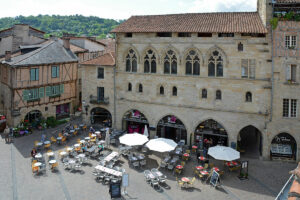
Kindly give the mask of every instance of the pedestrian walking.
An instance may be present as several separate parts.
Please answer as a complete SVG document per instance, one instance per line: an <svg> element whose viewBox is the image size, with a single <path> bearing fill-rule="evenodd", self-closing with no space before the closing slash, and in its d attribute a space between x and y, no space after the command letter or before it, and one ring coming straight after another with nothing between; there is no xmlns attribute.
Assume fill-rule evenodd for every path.
<svg viewBox="0 0 300 200"><path fill-rule="evenodd" d="M7 143L9 143L9 136L10 130L8 126L7 125L4 131L4 135L5 141Z"/></svg>

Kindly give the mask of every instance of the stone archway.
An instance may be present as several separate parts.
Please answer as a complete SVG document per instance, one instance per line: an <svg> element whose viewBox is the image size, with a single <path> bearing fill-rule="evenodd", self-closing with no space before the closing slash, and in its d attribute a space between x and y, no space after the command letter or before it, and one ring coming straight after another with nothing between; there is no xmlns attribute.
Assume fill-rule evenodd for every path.
<svg viewBox="0 0 300 200"><path fill-rule="evenodd" d="M112 125L112 118L111 113L107 110L103 108L99 107L95 107L90 111L91 113L91 124L96 124L105 127L111 127Z"/></svg>
<svg viewBox="0 0 300 200"><path fill-rule="evenodd" d="M133 109L128 111L123 115L122 124L122 129L127 131L127 133L133 133L135 132L143 134L145 129L145 127L146 125L149 131L149 123L145 115L138 110L134 109Z"/></svg>
<svg viewBox="0 0 300 200"><path fill-rule="evenodd" d="M253 158L259 158L259 156L262 156L262 141L263 143L262 133L255 127L251 125L250 125L241 129L238 135L237 142L237 150L241 152L243 156Z"/></svg>
<svg viewBox="0 0 300 200"><path fill-rule="evenodd" d="M271 147L270 152L271 159L284 159L282 160L289 159L296 160L297 150L297 145L296 141L294 137L288 133L287 133L284 132L279 134L274 137L271 143Z"/></svg>
<svg viewBox="0 0 300 200"><path fill-rule="evenodd" d="M182 121L175 116L173 115L168 115L159 120L159 121L157 125L157 137L161 137L171 139L178 143L178 142L183 141L184 141L184 144L187 144L187 131Z"/></svg>
<svg viewBox="0 0 300 200"><path fill-rule="evenodd" d="M42 112L38 110L33 110L29 112L28 112L25 117L24 120L28 121L30 123L38 122L39 121L42 119Z"/></svg>
<svg viewBox="0 0 300 200"><path fill-rule="evenodd" d="M218 122L212 119L207 119L199 124L196 128L195 131L194 139L195 143L200 149L207 148L207 149L211 146L219 145L228 146L228 136L227 132L223 126Z"/></svg>

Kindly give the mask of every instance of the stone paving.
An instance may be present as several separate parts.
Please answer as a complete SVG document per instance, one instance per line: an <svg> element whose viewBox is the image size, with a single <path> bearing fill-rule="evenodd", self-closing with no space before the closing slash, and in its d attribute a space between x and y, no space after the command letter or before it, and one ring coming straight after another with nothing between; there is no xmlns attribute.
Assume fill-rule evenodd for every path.
<svg viewBox="0 0 300 200"><path fill-rule="evenodd" d="M98 161L90 160L90 165L82 166L82 173L74 173L64 170L61 161L59 164L59 172L55 173L50 172L48 164L45 175L37 176L33 176L31 170L31 161L30 152L33 146L33 141L41 139L41 131L36 131L32 135L19 138L16 138L12 144L5 144L4 139L0 139L0 200L7 200L11 199L16 200L50 200L54 199L59 200L90 200L94 199L103 200L111 199L108 192L108 186L96 182L92 172ZM201 199L212 200L224 200L228 199L243 200L257 200L261 199L268 200L273 200L289 177L288 171L296 167L296 163L289 163L274 161L264 161L249 159L249 172L250 176L249 180L242 181L238 179L236 172L226 172L222 180L222 187L217 189L196 179L194 188L190 190L181 190L177 185L174 175L170 172L162 170L168 177L167 183L171 188L168 190L156 191L144 181L143 170L137 170L128 166L128 161L122 157L122 166L129 175L129 180L128 195L123 196L123 199L162 200L178 200L182 199L189 200ZM159 155L149 155L147 168L157 167L160 160ZM193 161L189 161L183 175L189 177L193 176L192 168L196 163ZM70 146L75 143L77 138L83 138L86 133L83 133L77 137L72 138L66 145ZM55 152L57 160L57 151L65 146L52 145L52 148ZM222 162L218 161L213 161L216 166L223 167ZM51 133L56 129L47 130L47 138Z"/></svg>

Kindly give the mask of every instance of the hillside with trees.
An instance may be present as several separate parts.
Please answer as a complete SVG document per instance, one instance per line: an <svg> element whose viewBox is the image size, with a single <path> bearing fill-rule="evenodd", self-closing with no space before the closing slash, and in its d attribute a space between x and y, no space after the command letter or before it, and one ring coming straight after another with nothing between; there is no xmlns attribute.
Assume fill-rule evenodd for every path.
<svg viewBox="0 0 300 200"><path fill-rule="evenodd" d="M86 17L81 15L62 16L58 15L39 15L37 16L29 16L27 17L23 16L0 18L0 30L11 27L15 24L27 24L35 28L43 31L47 33L46 36L47 38L49 35L62 36L63 32L74 34L78 36L95 36L99 38L104 38L111 30L125 20L118 21L111 19L105 19L93 16Z"/></svg>

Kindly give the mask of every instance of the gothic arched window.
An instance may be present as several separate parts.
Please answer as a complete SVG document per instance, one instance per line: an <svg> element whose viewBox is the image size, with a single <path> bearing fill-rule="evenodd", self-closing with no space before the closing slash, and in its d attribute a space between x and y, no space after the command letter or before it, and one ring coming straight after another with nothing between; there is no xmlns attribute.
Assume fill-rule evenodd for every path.
<svg viewBox="0 0 300 200"><path fill-rule="evenodd" d="M145 57L144 58L144 73L156 73L156 58L155 54L152 50L148 50Z"/></svg>
<svg viewBox="0 0 300 200"><path fill-rule="evenodd" d="M246 102L252 102L252 93L250 92L246 92L245 98L246 100Z"/></svg>
<svg viewBox="0 0 300 200"><path fill-rule="evenodd" d="M164 95L164 87L162 86L160 86L160 95Z"/></svg>
<svg viewBox="0 0 300 200"><path fill-rule="evenodd" d="M172 90L172 94L173 96L177 96L177 88L174 86Z"/></svg>
<svg viewBox="0 0 300 200"><path fill-rule="evenodd" d="M207 90L206 89L202 89L202 98L207 98Z"/></svg>
<svg viewBox="0 0 300 200"><path fill-rule="evenodd" d="M135 51L132 49L130 49L126 57L126 72L137 72L137 57Z"/></svg>
<svg viewBox="0 0 300 200"><path fill-rule="evenodd" d="M177 74L177 58L175 52L171 50L169 50L166 55L164 59L164 74Z"/></svg>
<svg viewBox="0 0 300 200"><path fill-rule="evenodd" d="M221 100L222 98L222 94L220 90L217 90L216 93L216 100Z"/></svg>
<svg viewBox="0 0 300 200"><path fill-rule="evenodd" d="M197 51L191 50L188 54L186 58L186 75L200 75L200 60L199 55L195 52Z"/></svg>
<svg viewBox="0 0 300 200"><path fill-rule="evenodd" d="M219 51L216 50L211 53L211 54L208 61L208 76L218 77L222 77L223 75L223 60L222 56L219 52Z"/></svg>

